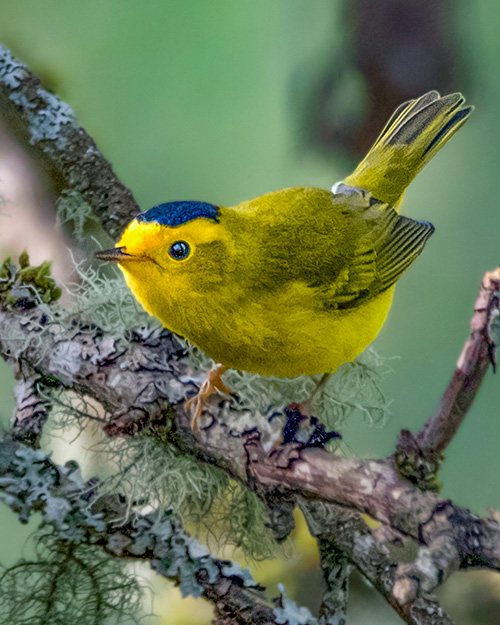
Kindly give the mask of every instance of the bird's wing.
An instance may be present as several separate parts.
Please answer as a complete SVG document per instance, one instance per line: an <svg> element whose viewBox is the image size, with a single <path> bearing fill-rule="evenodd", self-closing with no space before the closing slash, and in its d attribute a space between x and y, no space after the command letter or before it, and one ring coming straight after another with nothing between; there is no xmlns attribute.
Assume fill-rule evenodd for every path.
<svg viewBox="0 0 500 625"><path fill-rule="evenodd" d="M396 282L421 253L427 240L434 231L434 226L428 222L417 221L397 214L393 208L379 202L366 192L342 185L338 187L339 195L349 195L348 210L354 210L357 218L363 220L366 226L364 234L357 240L350 257L345 259L343 266L333 281L328 284L324 283L320 288L322 305L328 309L346 309L355 308L363 302L376 296L395 284ZM355 206L351 202L356 191L358 191Z"/></svg>

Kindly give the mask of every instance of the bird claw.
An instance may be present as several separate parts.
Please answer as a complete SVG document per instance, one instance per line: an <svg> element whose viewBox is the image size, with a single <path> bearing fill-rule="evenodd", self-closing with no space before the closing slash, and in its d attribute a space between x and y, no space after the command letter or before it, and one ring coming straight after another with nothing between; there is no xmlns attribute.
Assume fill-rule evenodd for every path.
<svg viewBox="0 0 500 625"><path fill-rule="evenodd" d="M191 415L190 424L194 433L199 433L199 422L209 398L214 394L219 393L230 395L230 391L225 385L221 377L227 369L223 364L217 364L207 375L197 394L191 398L185 401L184 406L185 410Z"/></svg>

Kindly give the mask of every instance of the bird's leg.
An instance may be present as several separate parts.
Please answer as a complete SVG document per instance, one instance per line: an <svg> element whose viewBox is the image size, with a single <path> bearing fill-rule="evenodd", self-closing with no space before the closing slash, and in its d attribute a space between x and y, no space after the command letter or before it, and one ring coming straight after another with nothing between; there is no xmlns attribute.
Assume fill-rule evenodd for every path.
<svg viewBox="0 0 500 625"><path fill-rule="evenodd" d="M316 387L311 394L308 399L304 401L299 404L292 404L295 410L299 410L301 414L308 418L313 416L312 402L314 398L320 390L322 390L328 381L331 375L330 373L325 373L317 384Z"/></svg>
<svg viewBox="0 0 500 625"><path fill-rule="evenodd" d="M204 408L209 397L215 393L220 392L229 396L230 392L223 382L221 376L227 371L227 367L219 363L214 366L211 371L208 372L205 380L202 384L197 394L193 397L186 401L184 405L186 410L191 413L190 425L195 433L199 430L199 420L202 414Z"/></svg>
<svg viewBox="0 0 500 625"><path fill-rule="evenodd" d="M317 395L318 391L323 390L326 384L330 378L332 374L330 373L324 373L313 392L310 397L307 401L311 402L315 395Z"/></svg>

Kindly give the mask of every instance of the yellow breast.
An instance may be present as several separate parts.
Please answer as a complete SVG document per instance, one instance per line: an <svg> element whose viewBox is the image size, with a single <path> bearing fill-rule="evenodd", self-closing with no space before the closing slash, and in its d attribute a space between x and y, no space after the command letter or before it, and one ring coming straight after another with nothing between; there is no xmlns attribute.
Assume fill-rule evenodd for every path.
<svg viewBox="0 0 500 625"><path fill-rule="evenodd" d="M344 362L350 362L376 338L386 318L391 305L394 291L393 287L357 308L343 311L334 310L326 312L318 310L317 303L311 301L310 290L296 284L285 292L278 294L271 294L252 300L242 301L235 289L227 291L226 296L216 304L209 301L204 304L190 306L191 313L177 325L169 312L168 318L162 318L163 310L153 302L147 308L168 327L187 338L216 361L232 368L268 376L289 377L335 372Z"/></svg>

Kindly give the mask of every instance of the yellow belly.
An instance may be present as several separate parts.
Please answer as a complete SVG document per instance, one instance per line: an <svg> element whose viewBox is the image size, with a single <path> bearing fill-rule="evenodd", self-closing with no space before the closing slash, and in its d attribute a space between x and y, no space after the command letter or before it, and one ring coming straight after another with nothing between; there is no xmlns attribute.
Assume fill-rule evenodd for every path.
<svg viewBox="0 0 500 625"><path fill-rule="evenodd" d="M344 362L350 362L374 340L380 331L390 308L394 291L393 287L372 300L362 304L359 308L342 311L316 312L300 298L283 297L285 301L276 301L276 295L268 305L264 302L235 310L230 308L220 309L211 327L206 329L193 323L183 334L216 361L229 367L268 376L289 377L335 372Z"/></svg>
<svg viewBox="0 0 500 625"><path fill-rule="evenodd" d="M124 271L127 283L146 310L159 319L170 330L185 337L217 362L232 368L268 376L293 377L335 372L343 363L350 362L375 339L382 327L392 302L395 286L356 308L346 310L325 310L319 295L303 284L296 283L278 293L272 292L252 298L247 292L239 292L237 287L218 293L188 293L179 301L172 297L164 298L164 290L151 290L148 282Z"/></svg>

